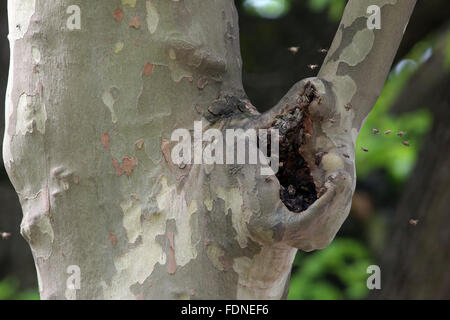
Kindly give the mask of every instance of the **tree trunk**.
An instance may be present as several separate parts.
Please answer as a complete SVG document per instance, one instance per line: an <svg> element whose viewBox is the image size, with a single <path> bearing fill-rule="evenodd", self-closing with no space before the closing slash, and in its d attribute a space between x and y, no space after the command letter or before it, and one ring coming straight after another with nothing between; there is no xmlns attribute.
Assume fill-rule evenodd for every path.
<svg viewBox="0 0 450 320"><path fill-rule="evenodd" d="M8 1L11 51L11 60L6 112L7 122L4 145L4 162L21 202L24 215L20 230L30 244L37 268L40 292L43 299L133 299L138 298L199 299L234 298L279 299L285 295L291 266L297 249L310 250L327 247L348 214L355 185L354 146L360 128L380 92L416 1L375 0L349 1L339 29L318 77L298 82L273 109L260 115L246 98L242 85L237 14L232 0L204 1L197 0L163 1L149 0L81 1L79 9L67 1L22 0ZM261 165L190 164L177 166L171 156L171 135L176 128L194 129L194 121L202 121L204 131L211 128L280 129L280 160L284 164L274 177L260 175ZM369 30L366 24L366 8L375 3L381 8L382 30ZM81 285L71 285L73 266L80 267Z"/></svg>

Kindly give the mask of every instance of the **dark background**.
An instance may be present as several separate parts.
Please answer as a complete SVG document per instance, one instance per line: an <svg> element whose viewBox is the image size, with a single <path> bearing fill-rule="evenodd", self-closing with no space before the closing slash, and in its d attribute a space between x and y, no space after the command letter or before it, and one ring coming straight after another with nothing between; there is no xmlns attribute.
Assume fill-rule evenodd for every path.
<svg viewBox="0 0 450 320"><path fill-rule="evenodd" d="M396 58L392 72L378 103L363 129L358 140L358 147L365 146L371 151L367 154L357 151L358 183L350 215L332 245L327 249L312 253L299 253L294 266L289 299L328 299L401 298L412 299L431 298L435 299L450 298L450 230L449 201L450 187L449 160L450 132L449 125L450 15L450 0L419 0ZM315 76L317 71L308 68L309 64L321 64L325 55L318 50L329 47L337 28L346 0L267 0L273 7L258 7L264 0L236 0L240 15L241 49L244 62L243 78L246 91L252 102L261 112L271 107L300 79ZM0 299L29 299L37 297L36 273L29 248L18 232L22 215L18 200L0 161L0 232L11 232L9 240L0 240ZM0 0L0 132L4 131L4 96L7 85L9 53L6 1ZM382 290L369 291L366 286L366 267L372 264L380 265L382 275ZM393 133L389 137L375 136L370 133L375 126L381 130L392 129ZM395 134L406 130L410 148L405 147ZM300 48L295 55L287 49L293 46Z"/></svg>

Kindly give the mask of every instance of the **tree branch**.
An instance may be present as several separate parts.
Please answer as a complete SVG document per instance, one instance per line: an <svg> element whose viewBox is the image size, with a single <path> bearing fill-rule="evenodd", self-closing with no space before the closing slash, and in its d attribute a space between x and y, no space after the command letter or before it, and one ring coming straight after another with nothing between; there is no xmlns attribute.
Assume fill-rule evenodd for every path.
<svg viewBox="0 0 450 320"><path fill-rule="evenodd" d="M410 17L415 6L416 0L350 0L347 5L338 30L320 71L318 77L330 82L334 92L339 100L336 108L343 113L347 104L347 110L351 106L354 113L353 127L359 130L363 122L373 107L381 91L394 59ZM367 25L368 16L367 9L371 4L379 7L381 11L380 29L370 30Z"/></svg>
<svg viewBox="0 0 450 320"><path fill-rule="evenodd" d="M355 143L363 122L373 107L380 93L391 66L415 4L416 0L350 0L346 7L341 23L318 77L303 80L296 84L291 89L274 108L250 120L246 127L261 128L288 128L280 131L280 169L277 174L279 198L273 205L275 215L259 216L253 223L275 233L282 228L282 241L290 245L307 251L326 247L334 237L350 211L352 196L356 185L355 162ZM367 8L372 5L380 7L381 29L369 29Z"/></svg>

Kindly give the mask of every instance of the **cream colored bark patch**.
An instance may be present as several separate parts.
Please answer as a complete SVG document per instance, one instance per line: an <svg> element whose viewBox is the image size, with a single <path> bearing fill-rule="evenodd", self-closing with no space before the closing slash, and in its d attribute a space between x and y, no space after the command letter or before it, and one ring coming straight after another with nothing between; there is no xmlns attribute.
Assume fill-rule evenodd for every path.
<svg viewBox="0 0 450 320"><path fill-rule="evenodd" d="M122 4L125 6L127 5L133 8L136 6L136 0L122 0Z"/></svg>
<svg viewBox="0 0 450 320"><path fill-rule="evenodd" d="M155 6L151 0L147 0L149 1L146 1L146 6L147 16L146 20L149 32L153 35L156 31L159 23L159 14Z"/></svg>
<svg viewBox="0 0 450 320"><path fill-rule="evenodd" d="M8 0L8 9L9 31L9 37L10 41L20 39L25 35L28 30L30 22L32 17L35 12L36 6L36 0Z"/></svg>
<svg viewBox="0 0 450 320"><path fill-rule="evenodd" d="M114 105L117 98L113 96L112 90L108 90L104 92L102 96L102 100L105 105L109 110L111 114L111 119L113 123L117 123L118 119L114 109Z"/></svg>
<svg viewBox="0 0 450 320"><path fill-rule="evenodd" d="M123 220L123 224L125 229L127 233L128 241L130 243L134 243L142 232L141 225L141 220L142 210L140 201L136 200L129 200L121 203L120 205L123 211L124 216Z"/></svg>
<svg viewBox="0 0 450 320"><path fill-rule="evenodd" d="M34 47L32 47L32 56L33 60L35 63L39 63L41 60L41 54L38 48Z"/></svg>
<svg viewBox="0 0 450 320"><path fill-rule="evenodd" d="M177 266L183 266L196 257L197 253L195 246L191 241L192 233L190 222L192 214L197 210L197 202L193 201L188 205L186 201L184 191L177 193L175 185L169 186L166 178L164 176L161 180L161 189L156 198L159 212L138 223L137 217L141 215L141 206L140 202L126 201L120 205L125 213L123 223L130 241L142 235L142 243L136 247L115 258L114 262L117 272L111 280L111 286L107 285L105 281L99 282L103 289L104 299L136 299L129 288L134 284L138 283L142 284L152 273L156 264L166 265L167 254L156 240L157 236L166 234L166 222L172 219L176 221L177 229L174 240L175 259Z"/></svg>
<svg viewBox="0 0 450 320"><path fill-rule="evenodd" d="M238 188L225 189L220 187L217 190L217 197L225 201L225 214L228 214L231 208L232 220L232 224L237 233L236 238L241 248L245 248L247 245L247 238L248 234L247 224L249 221L252 214L251 210L249 209L242 210L243 200L241 192Z"/></svg>
<svg viewBox="0 0 450 320"><path fill-rule="evenodd" d="M175 260L178 266L183 266L196 257L197 254L195 246L192 242L191 238L192 236L192 229L190 224L191 216L197 209L197 204L194 199L188 206L186 202L184 190L177 194L176 185L168 186L167 179L163 176L161 183L162 188L157 198L158 207L166 218L167 220L172 219L176 220L177 229L174 240Z"/></svg>
<svg viewBox="0 0 450 320"><path fill-rule="evenodd" d="M19 98L17 109L16 134L20 134L33 133L34 128L43 134L45 133L45 123L47 119L47 113L46 115L45 105L41 103L40 95L28 95L23 93Z"/></svg>
<svg viewBox="0 0 450 320"><path fill-rule="evenodd" d="M373 46L375 38L374 32L368 29L364 29L357 32L354 36L352 41L342 52L340 56L339 60L346 63L351 66L355 66L362 62L370 52Z"/></svg>
<svg viewBox="0 0 450 320"><path fill-rule="evenodd" d="M150 219L144 220L142 227L142 244L115 258L114 263L117 272L111 280L111 284L109 287L104 280L99 284L103 287L104 299L126 299L130 300L135 298L130 288L133 284L138 283L143 284L146 279L150 276L157 262L164 266L167 258L160 244L156 242L156 236L165 234L165 220L163 216L159 215L152 215Z"/></svg>
<svg viewBox="0 0 450 320"><path fill-rule="evenodd" d="M220 260L220 258L224 256L225 253L224 250L215 244L209 244L207 247L207 254L208 258L211 262L215 268L221 271L225 271L223 265Z"/></svg>
<svg viewBox="0 0 450 320"><path fill-rule="evenodd" d="M52 226L50 222L49 211L50 206L49 201L49 192L47 188L45 188L36 195L31 197L22 198L21 202L24 215L21 225L21 233L29 243L34 254L35 258L40 258L47 259L50 257L52 250L52 246L54 239L54 234Z"/></svg>

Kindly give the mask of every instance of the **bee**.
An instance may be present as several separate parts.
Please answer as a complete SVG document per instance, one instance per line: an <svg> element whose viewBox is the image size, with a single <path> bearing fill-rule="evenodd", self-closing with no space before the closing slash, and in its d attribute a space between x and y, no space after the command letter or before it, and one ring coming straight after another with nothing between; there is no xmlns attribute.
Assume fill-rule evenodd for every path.
<svg viewBox="0 0 450 320"><path fill-rule="evenodd" d="M401 131L396 134L400 137L401 137L406 133L402 131Z"/></svg>
<svg viewBox="0 0 450 320"><path fill-rule="evenodd" d="M314 69L318 68L318 65L316 64L309 64L308 67L309 68L312 70L316 70Z"/></svg>
<svg viewBox="0 0 450 320"><path fill-rule="evenodd" d="M346 158L350 158L350 156L346 153L345 153L342 155Z"/></svg>
<svg viewBox="0 0 450 320"><path fill-rule="evenodd" d="M348 112L351 108L352 110L352 105L349 103L347 103L344 107Z"/></svg>
<svg viewBox="0 0 450 320"><path fill-rule="evenodd" d="M416 226L418 224L419 220L410 219L409 222L410 225Z"/></svg>
<svg viewBox="0 0 450 320"><path fill-rule="evenodd" d="M0 233L0 238L1 236L2 240L8 240L8 239L11 235L12 234L7 232L4 232Z"/></svg>
<svg viewBox="0 0 450 320"><path fill-rule="evenodd" d="M372 129L373 134L379 134L379 130L375 128Z"/></svg>
<svg viewBox="0 0 450 320"><path fill-rule="evenodd" d="M293 185L289 185L288 188L288 192L290 196L294 196L296 193L296 191Z"/></svg>
<svg viewBox="0 0 450 320"><path fill-rule="evenodd" d="M299 47L296 47L294 46L287 49L292 53L293 55L294 53L294 55L298 53L299 49Z"/></svg>
<svg viewBox="0 0 450 320"><path fill-rule="evenodd" d="M323 48L321 49L319 49L319 53L320 53L324 54L328 52L328 50Z"/></svg>
<svg viewBox="0 0 450 320"><path fill-rule="evenodd" d="M363 147L360 149L365 152L368 152L369 150L367 148Z"/></svg>
<svg viewBox="0 0 450 320"><path fill-rule="evenodd" d="M384 134L389 135L392 131L393 130L388 130L384 132Z"/></svg>
<svg viewBox="0 0 450 320"><path fill-rule="evenodd" d="M408 141L404 141L401 143L405 146L409 147L410 145Z"/></svg>

